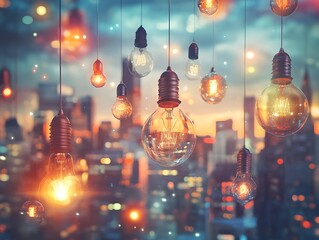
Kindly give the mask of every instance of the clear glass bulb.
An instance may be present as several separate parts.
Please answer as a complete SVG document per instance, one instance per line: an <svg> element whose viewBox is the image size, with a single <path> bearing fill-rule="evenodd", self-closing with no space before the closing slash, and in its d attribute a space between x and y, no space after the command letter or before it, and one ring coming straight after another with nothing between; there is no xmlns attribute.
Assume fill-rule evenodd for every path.
<svg viewBox="0 0 319 240"><path fill-rule="evenodd" d="M130 54L128 60L128 67L131 74L139 78L147 76L152 70L153 68L153 60L152 55L148 52L146 47L144 48L139 48L135 47Z"/></svg>
<svg viewBox="0 0 319 240"><path fill-rule="evenodd" d="M80 198L82 193L82 189L81 184L74 172L73 161L71 154L67 153L52 153L49 158L49 163L48 172L46 176L42 180L39 187L39 191L49 204L60 206L74 205Z"/></svg>
<svg viewBox="0 0 319 240"><path fill-rule="evenodd" d="M113 104L112 111L113 116L119 120L121 120L129 118L131 116L133 109L131 104L127 98L126 96L117 96L116 102Z"/></svg>
<svg viewBox="0 0 319 240"><path fill-rule="evenodd" d="M298 0L270 0L270 5L271 9L276 15L281 16L288 16L292 14L296 9L298 4Z"/></svg>
<svg viewBox="0 0 319 240"><path fill-rule="evenodd" d="M142 130L142 143L145 150L152 159L160 165L166 167L171 167L176 166L184 162L188 159L194 148L196 143L196 135L192 121L177 107L175 108L164 108L158 107L156 111L146 120Z"/></svg>
<svg viewBox="0 0 319 240"><path fill-rule="evenodd" d="M254 198L256 194L257 186L253 179L252 178L250 173L237 173L235 178L233 182L232 189L231 187L232 194L236 201L243 205L244 205L250 201Z"/></svg>
<svg viewBox="0 0 319 240"><path fill-rule="evenodd" d="M99 88L103 87L106 83L107 79L105 75L103 73L103 65L101 61L97 59L94 63L93 66L93 74L90 79L91 83L94 87Z"/></svg>
<svg viewBox="0 0 319 240"><path fill-rule="evenodd" d="M306 97L301 90L294 86L292 83L279 85L279 84L271 83L262 93L260 97L257 99L256 106L256 111L257 119L260 125L269 133L273 135L281 137L293 134L302 128L306 121L309 113L309 105Z"/></svg>
<svg viewBox="0 0 319 240"><path fill-rule="evenodd" d="M198 80L200 77L200 73L201 69L200 64L198 59L189 59L186 66L185 73L186 77L190 80Z"/></svg>
<svg viewBox="0 0 319 240"><path fill-rule="evenodd" d="M38 201L27 201L23 203L23 204L20 211L20 214L27 223L31 223L40 224L43 220L45 216L45 211L43 205Z"/></svg>
<svg viewBox="0 0 319 240"><path fill-rule="evenodd" d="M209 74L202 78L200 86L200 91L202 99L206 102L210 104L215 104L220 102L224 97L226 93L227 88L227 84L225 79L223 77L218 74L217 75L213 69Z"/></svg>
<svg viewBox="0 0 319 240"><path fill-rule="evenodd" d="M201 12L208 15L212 15L217 11L218 7L218 0L199 0L198 3L198 7Z"/></svg>

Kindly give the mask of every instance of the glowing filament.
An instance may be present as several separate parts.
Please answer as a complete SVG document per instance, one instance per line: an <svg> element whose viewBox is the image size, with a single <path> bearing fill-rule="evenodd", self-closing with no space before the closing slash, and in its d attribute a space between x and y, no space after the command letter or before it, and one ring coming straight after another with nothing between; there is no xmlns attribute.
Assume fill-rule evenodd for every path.
<svg viewBox="0 0 319 240"><path fill-rule="evenodd" d="M136 66L145 66L147 62L146 57L144 53L142 53L134 55L135 59L134 60Z"/></svg>
<svg viewBox="0 0 319 240"><path fill-rule="evenodd" d="M12 93L12 92L11 88L7 87L6 86L3 90L3 96L6 97L10 97Z"/></svg>
<svg viewBox="0 0 319 240"><path fill-rule="evenodd" d="M28 216L32 218L37 217L36 211L36 207L31 207L33 206L29 207L28 212Z"/></svg>
<svg viewBox="0 0 319 240"><path fill-rule="evenodd" d="M283 97L279 97L281 98L277 98L274 103L274 111L273 115L277 117L283 117L291 115L290 104L288 99Z"/></svg>
<svg viewBox="0 0 319 240"><path fill-rule="evenodd" d="M206 7L208 8L212 8L213 6L213 0L206 0Z"/></svg>
<svg viewBox="0 0 319 240"><path fill-rule="evenodd" d="M216 80L215 79L211 81L210 80L209 89L209 94L216 94L218 90L218 85Z"/></svg>
<svg viewBox="0 0 319 240"><path fill-rule="evenodd" d="M60 179L62 180L57 180L52 183L53 187L53 196L56 202L69 202L70 200L71 185L70 181L69 181L65 179Z"/></svg>
<svg viewBox="0 0 319 240"><path fill-rule="evenodd" d="M189 68L189 72L187 73L193 76L197 76L199 72L199 65L195 64L191 65Z"/></svg>
<svg viewBox="0 0 319 240"><path fill-rule="evenodd" d="M171 151L175 149L177 140L177 136L171 131L174 129L176 121L173 116L172 111L174 109L168 108L170 109L166 109L165 114L166 115L165 118L162 118L163 126L164 126L164 130L162 133L161 141L159 145L159 149L160 149L163 151ZM173 123L171 122L174 121Z"/></svg>
<svg viewBox="0 0 319 240"><path fill-rule="evenodd" d="M246 185L248 184L242 183L238 188L238 195L240 199L244 199L248 197L247 196L250 194L250 190L248 186Z"/></svg>
<svg viewBox="0 0 319 240"><path fill-rule="evenodd" d="M278 7L282 10L283 10L289 7L290 3L290 0L277 0L276 3Z"/></svg>

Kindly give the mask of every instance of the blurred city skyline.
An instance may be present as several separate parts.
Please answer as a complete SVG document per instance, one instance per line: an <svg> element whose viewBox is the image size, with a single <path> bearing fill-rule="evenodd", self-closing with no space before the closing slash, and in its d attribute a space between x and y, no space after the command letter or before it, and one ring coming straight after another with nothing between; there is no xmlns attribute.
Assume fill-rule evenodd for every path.
<svg viewBox="0 0 319 240"><path fill-rule="evenodd" d="M201 99L198 88L200 81L188 81L183 73L187 60L187 49L193 38L193 21L194 1L177 1L172 1L171 16L171 67L180 77L180 91L181 107L195 123L197 135L215 135L215 121L234 119L234 128L242 138L243 134L243 77L244 1L220 1L220 8L213 17L205 17L196 10L195 39L200 48L199 57L202 67L202 75L207 74L213 64L218 73L226 78L228 89L224 100L216 105L209 105ZM128 56L133 47L135 32L141 23L140 1L123 0L123 41L121 50L121 17L120 1L99 1L99 35L100 39L99 58L104 64L105 73L108 79L107 86L101 89L96 89L90 85L89 79L92 72L92 65L96 58L96 29L97 25L96 10L96 1L62 1L63 20L62 29L67 30L68 26L67 21L68 15L72 9L79 8L83 17L83 29L86 39L81 42L85 47L63 50L62 79L63 84L73 87L75 97L94 96L95 108L95 129L102 121L111 120L116 128L120 123L111 115L111 108L116 98L116 87L121 78L122 58ZM1 48L2 55L0 62L2 67L7 66L11 72L13 81L18 84L18 121L24 123L24 128L31 130L34 112L37 108L35 90L40 82L58 82L58 58L56 44L58 33L58 10L56 1L46 1L47 13L40 17L36 12L36 8L41 1L7 1L10 6L1 8L1 28L4 34L1 38ZM319 57L314 50L319 40L319 4L314 0L299 1L299 6L294 14L284 18L284 49L292 57L292 69L293 83L299 88L306 65L309 71L313 94L312 114L315 119L319 118L319 97L318 93L319 83L315 80L319 73ZM269 83L271 76L271 64L273 56L278 52L280 45L280 18L271 12L268 1L251 1L247 0L247 49L249 53L247 61L247 96L258 96ZM148 50L152 53L154 60L154 69L152 73L141 80L141 111L142 123L157 108L157 81L167 66L168 20L168 1L143 1L142 23L148 34ZM5 118L10 114L13 103L1 104ZM256 124L256 137L264 136L264 131ZM215 30L213 35L213 21Z"/></svg>

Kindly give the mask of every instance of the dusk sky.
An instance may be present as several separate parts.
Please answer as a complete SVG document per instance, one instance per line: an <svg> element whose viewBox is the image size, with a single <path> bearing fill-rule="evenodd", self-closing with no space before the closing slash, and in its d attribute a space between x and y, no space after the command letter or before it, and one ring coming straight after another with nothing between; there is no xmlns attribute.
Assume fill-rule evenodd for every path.
<svg viewBox="0 0 319 240"><path fill-rule="evenodd" d="M214 64L217 73L225 77L228 87L226 95L221 104L209 105L202 100L198 89L200 81L187 80L184 73L187 57L188 46L192 43L194 26L193 19L194 0L172 0L171 13L171 68L178 74L180 81L180 106L194 122L198 135L213 135L215 131L215 121L234 118L234 128L242 137L243 115L244 5L244 0L221 0L217 14L212 17L205 17L196 10L195 41L199 47L199 57L202 67L202 75L206 75ZM104 120L112 120L117 127L119 122L112 116L111 109L116 97L116 87L121 78L121 59L128 56L134 46L135 31L141 24L141 0L123 0L123 26L121 22L121 0L99 0L99 32L100 37L99 58L104 63L104 71L108 78L106 86L100 89L93 88L89 81L92 71L92 65L96 58L96 29L97 25L96 0L63 0L62 5L63 18L66 19L69 11L75 7L79 8L83 14L87 38L84 43L87 47L78 52L76 57L73 52L67 54L69 59L64 59L62 67L62 83L74 87L76 97L88 95L95 96L95 125ZM58 36L58 1L48 0L0 0L0 68L7 66L18 81L18 121L27 128L31 118L30 113L37 110L36 103L30 101L30 94L41 81L58 82L59 65L57 49L52 47ZM299 87L307 64L313 92L312 116L319 120L319 4L319 0L299 0L298 8L292 15L284 18L283 47L292 59L292 69L293 83ZM247 50L253 53L252 58L247 60L247 96L257 96L270 84L272 58L280 50L280 18L270 11L269 0L247 0ZM168 22L168 0L143 0L143 26L148 34L148 48L154 59L154 69L149 75L141 79L142 92L141 107L143 122L157 108L158 79L167 66ZM47 6L48 12L44 17L37 16L35 9L40 2ZM0 105L0 110L11 108L2 101ZM122 56L121 55L121 26L123 31ZM26 23L26 16L30 16L33 20ZM62 29L66 29L66 21L62 21ZM259 130L257 136L262 136L263 132ZM213 35L213 21L215 30ZM33 73L36 64L38 66Z"/></svg>

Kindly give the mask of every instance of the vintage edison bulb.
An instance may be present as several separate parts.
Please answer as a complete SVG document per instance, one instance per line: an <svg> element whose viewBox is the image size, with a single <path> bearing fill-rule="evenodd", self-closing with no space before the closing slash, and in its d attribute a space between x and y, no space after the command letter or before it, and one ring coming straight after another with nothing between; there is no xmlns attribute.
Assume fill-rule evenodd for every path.
<svg viewBox="0 0 319 240"><path fill-rule="evenodd" d="M186 77L190 80L198 80L200 77L200 73L201 69L200 64L198 59L189 59L186 66L185 73Z"/></svg>
<svg viewBox="0 0 319 240"><path fill-rule="evenodd" d="M260 97L257 99L256 106L256 111L257 119L260 125L269 133L273 135L281 137L293 134L302 128L306 121L309 113L309 105L306 97L301 90L296 87L291 83L280 85L275 83L271 83L262 93Z"/></svg>
<svg viewBox="0 0 319 240"><path fill-rule="evenodd" d="M147 76L152 70L153 68L153 60L152 55L148 52L146 47L142 48L134 47L134 48L130 54L128 60L128 67L131 74L139 78Z"/></svg>
<svg viewBox="0 0 319 240"><path fill-rule="evenodd" d="M255 197L257 187L250 173L244 173L238 174L238 172L233 182L232 189L231 187L232 194L236 201L243 205L244 205L250 201Z"/></svg>
<svg viewBox="0 0 319 240"><path fill-rule="evenodd" d="M43 220L45 216L45 211L43 205L38 201L26 201L22 206L20 212L20 214L27 223L31 223L40 224Z"/></svg>
<svg viewBox="0 0 319 240"><path fill-rule="evenodd" d="M81 196L82 190L81 184L74 172L73 161L71 154L67 153L52 153L49 158L49 163L48 172L41 182L39 187L39 191L49 204L60 206L74 205L75 202L78 201Z"/></svg>
<svg viewBox="0 0 319 240"><path fill-rule="evenodd" d="M93 74L90 79L91 83L94 87L99 88L103 87L106 83L107 80L104 74L103 73L103 65L101 61L97 59L94 63L93 66Z"/></svg>
<svg viewBox="0 0 319 240"><path fill-rule="evenodd" d="M220 75L215 73L214 69L212 69L212 71L207 75L202 78L200 86L200 91L202 99L206 102L210 104L215 104L221 102L224 97L226 93L227 88L227 84L225 79L221 76Z"/></svg>
<svg viewBox="0 0 319 240"><path fill-rule="evenodd" d="M281 16L288 16L292 14L296 9L298 4L298 0L270 0L270 5L271 9L276 15Z"/></svg>
<svg viewBox="0 0 319 240"><path fill-rule="evenodd" d="M193 124L191 120L177 107L173 108L166 108L158 107L156 111L146 120L142 130L142 143L145 150L152 159L160 165L166 167L171 167L176 166L184 162L188 159L194 148L196 143L196 136Z"/></svg>
<svg viewBox="0 0 319 240"><path fill-rule="evenodd" d="M199 0L198 3L198 7L201 12L208 15L212 15L217 11L218 7L218 0Z"/></svg>
<svg viewBox="0 0 319 240"><path fill-rule="evenodd" d="M131 104L127 98L127 96L117 96L116 102L113 104L112 111L113 116L119 120L121 120L129 118L131 116L133 109Z"/></svg>

